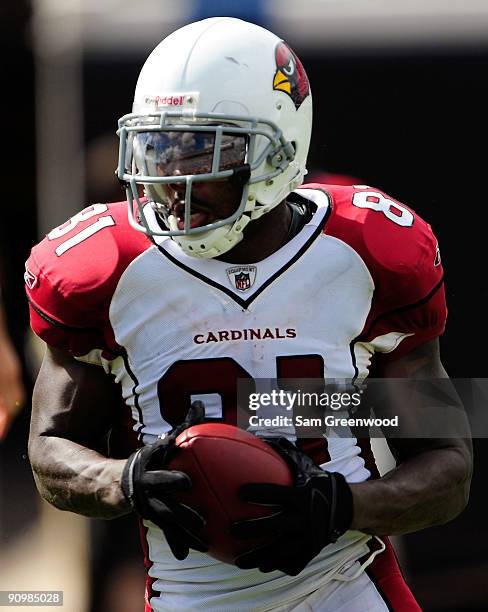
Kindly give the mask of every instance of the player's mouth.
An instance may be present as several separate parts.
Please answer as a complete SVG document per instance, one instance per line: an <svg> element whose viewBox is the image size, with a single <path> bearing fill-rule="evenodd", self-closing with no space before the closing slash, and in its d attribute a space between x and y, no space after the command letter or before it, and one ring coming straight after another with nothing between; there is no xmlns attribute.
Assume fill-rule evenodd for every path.
<svg viewBox="0 0 488 612"><path fill-rule="evenodd" d="M198 204L194 204L193 200L191 206L194 211L190 216L190 229L200 227L211 222L211 217L210 213ZM182 202L176 202L171 208L171 212L176 219L178 230L184 230L184 224L185 204Z"/></svg>

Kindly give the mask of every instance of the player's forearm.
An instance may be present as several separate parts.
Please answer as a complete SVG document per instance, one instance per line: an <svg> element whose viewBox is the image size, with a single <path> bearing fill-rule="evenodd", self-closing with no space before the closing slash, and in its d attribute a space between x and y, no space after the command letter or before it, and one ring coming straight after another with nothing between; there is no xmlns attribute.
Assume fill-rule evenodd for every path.
<svg viewBox="0 0 488 612"><path fill-rule="evenodd" d="M380 479L352 485L354 508L354 516L351 528L377 535L398 535L445 523L453 519L464 509L468 500L471 471L470 458L459 448L446 448L426 451L410 458Z"/></svg>
<svg viewBox="0 0 488 612"><path fill-rule="evenodd" d="M125 461L109 459L95 451L67 439L48 436L43 436L30 442L29 453L35 480L39 491L43 498L57 508L96 518L115 518L128 513L131 509L120 488L120 480Z"/></svg>

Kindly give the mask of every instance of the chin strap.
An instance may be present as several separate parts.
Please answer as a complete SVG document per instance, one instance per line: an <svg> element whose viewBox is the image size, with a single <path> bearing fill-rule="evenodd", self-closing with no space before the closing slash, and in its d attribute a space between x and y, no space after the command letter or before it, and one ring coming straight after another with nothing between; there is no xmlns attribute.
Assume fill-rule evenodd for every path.
<svg viewBox="0 0 488 612"><path fill-rule="evenodd" d="M212 231L213 233L212 239L208 248L202 249L200 245L205 245L206 241L204 234L191 239L187 236L184 237L174 236L173 239L187 255L198 258L206 259L218 257L229 251L243 239L243 230L251 220L248 215L244 214L230 226L223 226Z"/></svg>

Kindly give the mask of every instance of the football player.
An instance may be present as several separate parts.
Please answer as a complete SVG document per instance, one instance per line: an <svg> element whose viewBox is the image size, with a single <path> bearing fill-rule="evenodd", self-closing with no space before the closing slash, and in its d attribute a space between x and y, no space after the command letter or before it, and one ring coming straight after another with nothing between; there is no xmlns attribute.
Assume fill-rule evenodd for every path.
<svg viewBox="0 0 488 612"><path fill-rule="evenodd" d="M445 378L437 338L444 330L446 315L442 267L432 229L409 208L370 186L303 185L312 126L312 100L308 77L297 56L283 40L258 26L230 18L212 18L185 26L163 40L149 56L138 78L132 113L119 119L120 146L118 176L126 188L127 202L91 205L51 232L33 250L26 267L32 328L48 345L35 390L29 456L41 495L56 507L94 517L113 518L133 511L140 514L147 569L146 610L420 610L403 579L385 535L406 533L448 521L461 512L467 501L471 469L471 449L466 440L390 440L399 467L379 479L369 448L354 437L324 436L312 445L279 438L273 444L294 469L295 483L291 487L251 486L241 492L251 503L276 505L273 517L234 525L234 538L273 536L272 543L240 556L232 566L205 555L208 545L200 535L204 517L174 499L174 493L192 486L187 474L166 469L177 434L206 417L234 422L238 378L301 378L365 379L373 366L378 377ZM114 436L124 410L129 410L136 439L133 450L110 457L101 450L109 432Z"/></svg>

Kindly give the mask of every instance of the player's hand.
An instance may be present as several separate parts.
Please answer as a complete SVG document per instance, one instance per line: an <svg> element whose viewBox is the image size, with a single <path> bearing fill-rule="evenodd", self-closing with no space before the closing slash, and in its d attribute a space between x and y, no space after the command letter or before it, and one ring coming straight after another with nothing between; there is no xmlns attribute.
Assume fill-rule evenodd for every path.
<svg viewBox="0 0 488 612"><path fill-rule="evenodd" d="M189 489L192 485L189 476L183 472L165 469L174 452L176 439L186 428L204 422L204 406L202 402L194 401L183 423L175 428L167 435L153 444L144 447L135 452L126 462L122 476L122 490L134 509L144 518L149 520L162 529L173 554L180 561L188 556L190 547L202 552L207 552L208 547L195 532L204 526L204 519L197 512L174 499L175 493Z"/></svg>
<svg viewBox="0 0 488 612"><path fill-rule="evenodd" d="M327 545L333 542L348 529L352 521L353 510L352 493L342 474L323 471L306 455L285 438L265 440L287 461L294 474L295 481L293 486L261 483L253 483L242 486L240 492L242 498L251 503L267 506L276 506L276 512L268 517L246 520L233 524L232 535L238 539L271 538L270 543L246 553L237 558L236 564L240 569L258 568L263 572L278 570L293 576L299 574L312 559Z"/></svg>

